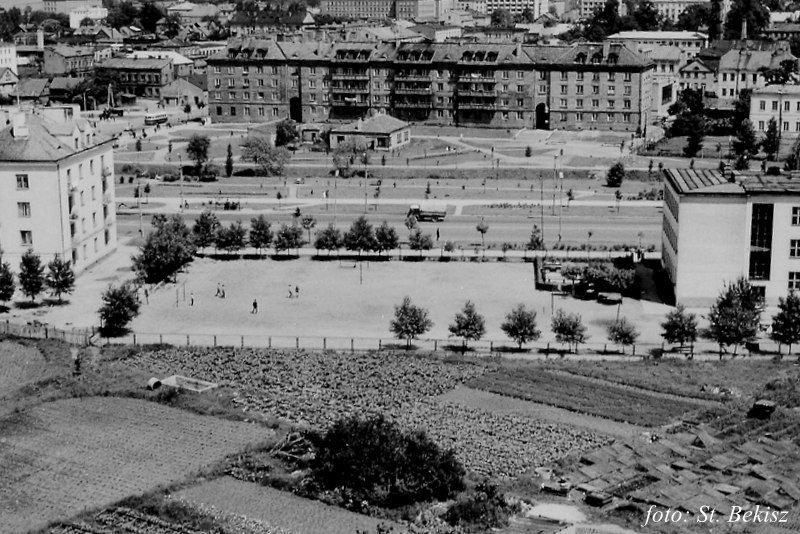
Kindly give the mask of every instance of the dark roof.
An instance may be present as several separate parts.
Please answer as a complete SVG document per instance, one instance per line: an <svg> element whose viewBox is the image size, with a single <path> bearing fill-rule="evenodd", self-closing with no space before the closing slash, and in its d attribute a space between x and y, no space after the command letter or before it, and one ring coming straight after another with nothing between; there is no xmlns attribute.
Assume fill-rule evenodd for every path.
<svg viewBox="0 0 800 534"><path fill-rule="evenodd" d="M408 123L394 117L384 114L380 114L365 120L359 120L355 122L332 129L332 132L341 133L385 134L389 134L402 129L408 127Z"/></svg>
<svg viewBox="0 0 800 534"><path fill-rule="evenodd" d="M17 94L21 97L40 97L45 91L47 89L49 80L46 78L24 78L19 80L17 87L17 91L15 91L15 95Z"/></svg>
<svg viewBox="0 0 800 534"><path fill-rule="evenodd" d="M27 115L25 123L30 133L25 137L14 137L13 132L13 126L8 126L0 131L0 161L54 161L62 159L85 149L74 149L70 143L63 142L57 136L70 135L76 127L82 130L87 126L86 120L68 121L62 125L35 115Z"/></svg>
<svg viewBox="0 0 800 534"><path fill-rule="evenodd" d="M669 183L681 194L707 194L742 195L775 194L800 195L800 173L796 172L784 173L777 175L768 175L756 172L734 172L731 181L718 170L672 169L665 169L664 174Z"/></svg>
<svg viewBox="0 0 800 534"><path fill-rule="evenodd" d="M109 58L99 65L101 68L132 69L141 69L145 70L156 69L161 69L172 64L172 59L140 58Z"/></svg>

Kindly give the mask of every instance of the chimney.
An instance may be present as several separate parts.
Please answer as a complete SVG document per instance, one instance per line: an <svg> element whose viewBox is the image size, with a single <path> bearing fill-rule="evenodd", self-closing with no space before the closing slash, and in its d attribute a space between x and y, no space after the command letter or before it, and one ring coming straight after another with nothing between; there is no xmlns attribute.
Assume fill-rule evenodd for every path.
<svg viewBox="0 0 800 534"><path fill-rule="evenodd" d="M39 28L36 33L37 39L37 50L42 51L44 50L44 34L43 29Z"/></svg>
<svg viewBox="0 0 800 534"><path fill-rule="evenodd" d="M29 129L26 123L26 115L22 112L18 112L13 116L12 121L12 137L19 139L27 139L29 136Z"/></svg>

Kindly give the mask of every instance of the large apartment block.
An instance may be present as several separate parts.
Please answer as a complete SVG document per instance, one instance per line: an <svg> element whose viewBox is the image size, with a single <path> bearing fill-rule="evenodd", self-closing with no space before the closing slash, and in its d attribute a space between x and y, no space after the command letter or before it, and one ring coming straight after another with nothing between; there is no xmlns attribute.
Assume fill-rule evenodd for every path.
<svg viewBox="0 0 800 534"><path fill-rule="evenodd" d="M405 43L398 45L373 43L287 43L253 38L230 43L225 53L208 58L209 115L215 122L263 122L289 117L299 122L358 119L376 113L388 113L407 121L438 125L456 125L630 131L645 131L652 109L653 61L624 46L607 43L564 46L526 46L519 44L489 44Z"/></svg>
<svg viewBox="0 0 800 534"><path fill-rule="evenodd" d="M76 272L80 272L115 249L117 240L114 195L113 152L111 140L99 140L88 121L78 118L76 106L46 107L36 112L19 112L12 114L9 125L0 131L0 245L3 251L3 258L16 268L22 255L30 248L47 262L55 256L71 261Z"/></svg>

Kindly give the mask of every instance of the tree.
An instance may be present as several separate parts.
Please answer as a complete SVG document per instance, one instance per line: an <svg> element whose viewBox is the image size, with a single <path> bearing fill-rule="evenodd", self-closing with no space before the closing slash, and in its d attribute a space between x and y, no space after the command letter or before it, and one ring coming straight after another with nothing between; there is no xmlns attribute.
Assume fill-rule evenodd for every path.
<svg viewBox="0 0 800 534"><path fill-rule="evenodd" d="M484 239L489 227L488 225L482 217L481 220L476 226L476 230L480 233L482 242L482 246L485 246L485 242Z"/></svg>
<svg viewBox="0 0 800 534"><path fill-rule="evenodd" d="M234 164L233 159L232 145L229 143L227 147L227 152L226 157L225 168L226 176L231 177L233 173Z"/></svg>
<svg viewBox="0 0 800 534"><path fill-rule="evenodd" d="M164 216L153 216L152 223L155 229L149 233L143 244L139 247L139 254L133 257L133 268L140 280L146 283L158 283L173 278L177 271L190 262L193 258L196 248L190 232L180 215L173 215L168 218Z"/></svg>
<svg viewBox="0 0 800 534"><path fill-rule="evenodd" d="M157 27L157 23L164 15L160 8L151 1L147 1L142 4L142 6L139 12L139 19L144 30L150 33L155 33Z"/></svg>
<svg viewBox="0 0 800 534"><path fill-rule="evenodd" d="M661 29L662 17L651 0L644 0L639 2L636 8L631 14L632 17L638 30L645 31L657 31Z"/></svg>
<svg viewBox="0 0 800 534"><path fill-rule="evenodd" d="M212 211L206 210L196 219L192 231L192 239L195 245L200 248L204 248L214 244L217 231L220 225L218 218Z"/></svg>
<svg viewBox="0 0 800 534"><path fill-rule="evenodd" d="M30 298L32 302L38 294L42 291L44 283L44 267L41 263L40 257L33 252L32 249L28 249L22 257L18 277L19 282L22 293Z"/></svg>
<svg viewBox="0 0 800 534"><path fill-rule="evenodd" d="M769 23L769 12L760 0L735 0L732 4L726 18L724 26L724 38L732 40L747 38L741 34L742 30L742 22L746 20L747 26L747 37L759 36Z"/></svg>
<svg viewBox="0 0 800 534"><path fill-rule="evenodd" d="M626 172L624 166L621 162L617 162L609 168L607 172L606 181L606 185L609 187L620 187L625 177Z"/></svg>
<svg viewBox="0 0 800 534"><path fill-rule="evenodd" d="M311 243L311 230L315 227L317 222L315 217L311 215L304 215L301 220L301 226L308 231L308 242Z"/></svg>
<svg viewBox="0 0 800 534"><path fill-rule="evenodd" d="M354 141L346 141L338 144L335 149L332 155L332 160L334 167L334 171L338 172L339 176L346 177L351 176L352 172L351 168L355 161L356 156L362 157L366 156L368 159L367 148L365 144Z"/></svg>
<svg viewBox="0 0 800 534"><path fill-rule="evenodd" d="M608 339L614 343L621 345L624 353L626 345L633 345L639 337L639 333L633 324L629 322L624 316L607 327Z"/></svg>
<svg viewBox="0 0 800 534"><path fill-rule="evenodd" d="M140 306L136 290L130 283L125 283L119 286L110 285L102 295L102 305L98 311L101 322L101 332L104 336L111 337L120 335L126 332L128 323L138 315Z"/></svg>
<svg viewBox="0 0 800 534"><path fill-rule="evenodd" d="M690 122L693 125L690 130L687 137L687 143L684 149L684 156L691 158L693 158L699 153L703 146L704 133L705 129L705 121L702 116L693 116Z"/></svg>
<svg viewBox="0 0 800 534"><path fill-rule="evenodd" d="M249 244L260 252L263 249L269 247L273 239L273 234L271 230L271 224L264 215L259 215L258 217L250 219L251 225L249 233Z"/></svg>
<svg viewBox="0 0 800 534"><path fill-rule="evenodd" d="M479 340L485 333L485 320L476 310L474 304L468 300L465 304L462 311L456 313L454 322L447 327L451 336L463 338L463 347L466 348L469 340Z"/></svg>
<svg viewBox="0 0 800 534"><path fill-rule="evenodd" d="M189 139L186 150L190 159L194 161L196 166L196 174L201 175L203 166L208 159L208 153L210 145L210 141L209 137L195 134Z"/></svg>
<svg viewBox="0 0 800 534"><path fill-rule="evenodd" d="M48 271L44 281L50 290L52 296L55 296L62 303L62 294L70 294L74 291L75 285L75 275L70 262L60 259L57 255L47 266Z"/></svg>
<svg viewBox="0 0 800 534"><path fill-rule="evenodd" d="M276 128L275 146L280 147L284 146L294 141L298 138L298 125L294 120L287 118L277 123Z"/></svg>
<svg viewBox="0 0 800 534"><path fill-rule="evenodd" d="M667 343L679 343L682 350L686 343L694 343L698 338L697 319L695 314L686 312L685 307L679 304L675 310L667 314L665 322L661 323L662 331L662 336Z"/></svg>
<svg viewBox="0 0 800 534"><path fill-rule="evenodd" d="M421 430L405 431L398 424L388 420L382 415L372 415L365 419L353 416L337 420L322 434L312 434L311 438L314 449L311 471L314 483L322 488L343 493L358 511L363 511L360 507L362 502L370 506L389 508L405 507L418 502L443 501L451 498L464 488L463 478L465 473L453 450L443 450Z"/></svg>
<svg viewBox="0 0 800 534"><path fill-rule="evenodd" d="M175 14L171 14L164 17L163 32L166 37L171 39L177 36L180 32L182 27L182 23L179 15Z"/></svg>
<svg viewBox="0 0 800 534"><path fill-rule="evenodd" d="M507 9L495 9L491 15L491 25L496 27L509 28L514 26L514 18L511 12Z"/></svg>
<svg viewBox="0 0 800 534"><path fill-rule="evenodd" d="M282 176L285 166L291 158L289 150L284 147L274 147L267 137L263 136L249 136L242 142L242 160L252 162L260 167L264 175L269 176Z"/></svg>
<svg viewBox="0 0 800 534"><path fill-rule="evenodd" d="M757 153L758 147L755 131L751 122L748 118L742 121L742 122L737 132L736 138L733 142L733 149L736 155L748 158Z"/></svg>
<svg viewBox="0 0 800 534"><path fill-rule="evenodd" d="M419 228L415 228L409 235L409 246L411 250L429 250L433 248L433 240L431 235L427 233L423 234Z"/></svg>
<svg viewBox="0 0 800 534"><path fill-rule="evenodd" d="M711 15L709 7L703 4L694 4L688 6L684 11L679 14L676 25L676 29L684 31L697 31L702 27L707 26Z"/></svg>
<svg viewBox="0 0 800 534"><path fill-rule="evenodd" d="M505 320L501 325L501 328L506 335L518 344L520 350L523 344L539 339L541 332L537 329L536 320L536 312L532 310L527 310L524 304L518 304L513 310L506 315Z"/></svg>
<svg viewBox="0 0 800 534"><path fill-rule="evenodd" d="M0 256L0 302L9 302L13 296L15 288L14 276L8 263L2 261L2 256Z"/></svg>
<svg viewBox="0 0 800 534"><path fill-rule="evenodd" d="M526 244L526 250L544 250L544 242L542 237L542 233L538 226L534 224L531 233L529 240Z"/></svg>
<svg viewBox="0 0 800 534"><path fill-rule="evenodd" d="M360 253L363 251L370 251L375 250L377 245L373 228L364 216L359 216L352 224L350 228L344 235L343 242L347 250L356 250Z"/></svg>
<svg viewBox="0 0 800 534"><path fill-rule="evenodd" d="M779 63L778 67L773 69L769 68L763 70L763 74L766 81L767 85L783 85L788 84L796 80L798 71L796 59L784 59Z"/></svg>
<svg viewBox="0 0 800 534"><path fill-rule="evenodd" d="M583 325L581 316L577 314L566 313L560 308L553 317L551 323L551 329L554 333L558 342L568 344L568 349L571 353L573 345L577 353L579 343L585 342L588 338L586 335L586 326Z"/></svg>
<svg viewBox="0 0 800 534"><path fill-rule="evenodd" d="M726 284L724 288L709 312L708 317L709 327L703 332L703 336L718 343L720 358L728 345L734 345L733 353L735 357L739 345L754 340L758 334L760 323L760 317L763 310L763 302L753 286L744 278L740 278L733 282Z"/></svg>
<svg viewBox="0 0 800 534"><path fill-rule="evenodd" d="M765 137L761 142L761 147L766 155L768 160L773 161L780 148L780 140L777 121L773 116L768 122Z"/></svg>
<svg viewBox="0 0 800 534"><path fill-rule="evenodd" d="M376 249L379 253L396 249L398 247L399 241L398 235L395 229L389 225L387 221L385 221L375 230Z"/></svg>
<svg viewBox="0 0 800 534"><path fill-rule="evenodd" d="M737 99L734 103L734 108L731 125L734 132L738 132L741 128L744 121L749 119L751 103L752 89L742 89L739 93Z"/></svg>
<svg viewBox="0 0 800 534"><path fill-rule="evenodd" d="M244 248L246 241L246 236L247 232L240 221L236 221L231 223L228 227L220 226L217 231L215 242L218 249L222 249L229 253L235 253Z"/></svg>
<svg viewBox="0 0 800 534"><path fill-rule="evenodd" d="M304 242L302 238L302 229L295 225L291 225L283 224L278 231L274 242L274 246L277 252L285 250L289 250L293 248L298 249L302 246Z"/></svg>
<svg viewBox="0 0 800 534"><path fill-rule="evenodd" d="M790 153L786 160L785 167L788 170L800 170L800 138L798 138L793 145Z"/></svg>
<svg viewBox="0 0 800 534"><path fill-rule="evenodd" d="M340 230L331 223L324 229L316 233L316 238L314 243L314 247L319 250L324 250L331 251L338 250L343 244L343 238Z"/></svg>
<svg viewBox="0 0 800 534"><path fill-rule="evenodd" d="M792 345L800 342L800 297L795 291L790 291L786 298L779 298L778 313L772 317L772 331L770 335L771 339L782 345L788 345L788 354L791 355Z"/></svg>
<svg viewBox="0 0 800 534"><path fill-rule="evenodd" d="M390 331L399 339L406 339L406 349L411 348L411 341L429 330L433 325L432 321L429 319L427 310L423 308L413 305L409 297L405 296L400 306L395 306L395 317L390 324Z"/></svg>

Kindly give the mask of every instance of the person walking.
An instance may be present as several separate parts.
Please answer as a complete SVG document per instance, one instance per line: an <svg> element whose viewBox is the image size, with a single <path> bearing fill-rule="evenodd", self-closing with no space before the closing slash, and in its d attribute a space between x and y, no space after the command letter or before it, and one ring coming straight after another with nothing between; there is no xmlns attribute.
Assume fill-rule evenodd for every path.
<svg viewBox="0 0 800 534"><path fill-rule="evenodd" d="M192 291L190 294L190 306L194 306L194 295Z"/></svg>
<svg viewBox="0 0 800 534"><path fill-rule="evenodd" d="M144 294L146 302L146 304L149 304L149 291L147 287L145 287L144 290Z"/></svg>
<svg viewBox="0 0 800 534"><path fill-rule="evenodd" d="M436 241L439 241L440 239L440 231L438 227L437 226L436 233Z"/></svg>
<svg viewBox="0 0 800 534"><path fill-rule="evenodd" d="M299 298L299 286L295 286L295 297L298 298Z"/></svg>
<svg viewBox="0 0 800 534"><path fill-rule="evenodd" d="M220 297L224 299L226 297L225 286L224 284L221 284L221 288Z"/></svg>
<svg viewBox="0 0 800 534"><path fill-rule="evenodd" d="M254 299L252 303L252 307L251 314L257 314L258 312L258 304L256 299Z"/></svg>
<svg viewBox="0 0 800 534"><path fill-rule="evenodd" d="M221 295L221 283L218 282L216 289L215 297L220 297Z"/></svg>

